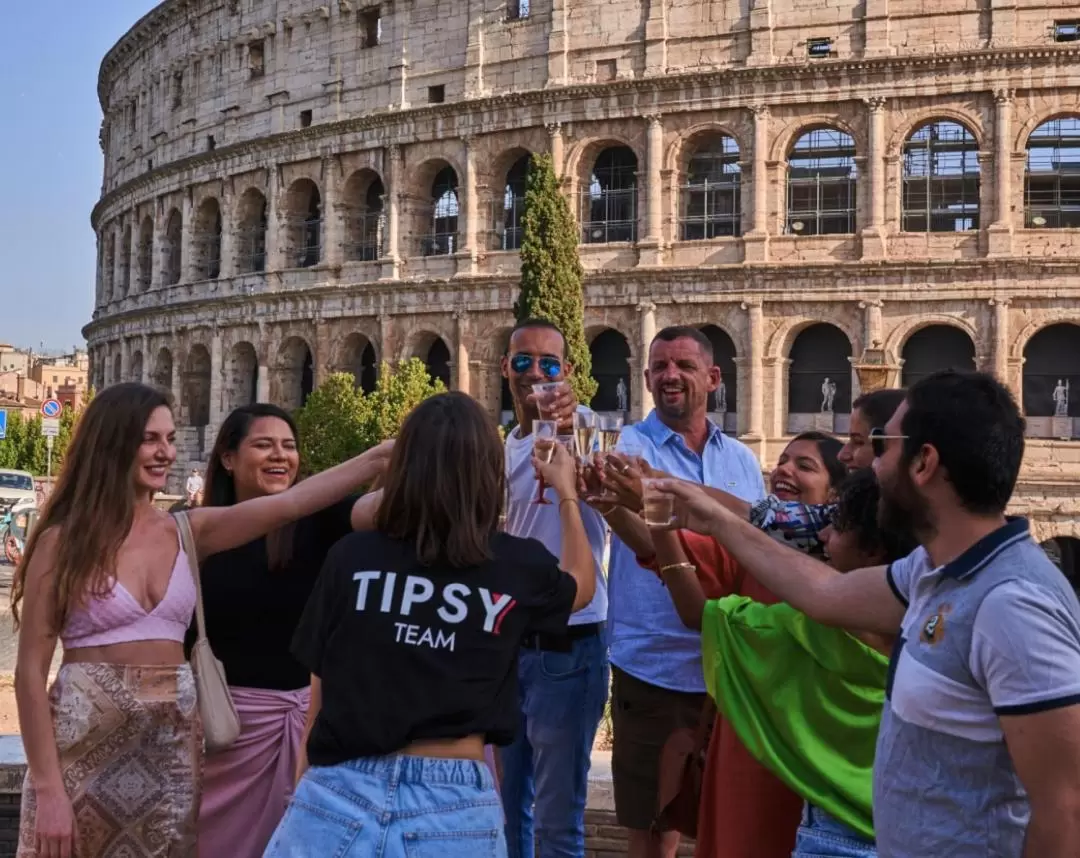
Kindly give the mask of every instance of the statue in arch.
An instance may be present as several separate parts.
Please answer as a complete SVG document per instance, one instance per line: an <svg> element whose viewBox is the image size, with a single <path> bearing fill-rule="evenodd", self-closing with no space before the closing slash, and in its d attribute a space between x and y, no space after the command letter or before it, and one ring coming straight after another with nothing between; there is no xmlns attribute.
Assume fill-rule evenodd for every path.
<svg viewBox="0 0 1080 858"><path fill-rule="evenodd" d="M728 406L726 396L726 384L721 380L715 394L716 398L717 410L720 413L726 413Z"/></svg>
<svg viewBox="0 0 1080 858"><path fill-rule="evenodd" d="M623 412L628 411L628 392L626 383L624 379L620 377L616 387L616 393L617 407L618 411Z"/></svg>
<svg viewBox="0 0 1080 858"><path fill-rule="evenodd" d="M837 389L837 384L828 377L825 377L821 389L823 400L821 410L822 413L832 413L834 409L834 402Z"/></svg>
<svg viewBox="0 0 1080 858"><path fill-rule="evenodd" d="M1052 394L1055 407L1054 417L1068 417L1069 395L1069 380L1058 379L1057 383Z"/></svg>

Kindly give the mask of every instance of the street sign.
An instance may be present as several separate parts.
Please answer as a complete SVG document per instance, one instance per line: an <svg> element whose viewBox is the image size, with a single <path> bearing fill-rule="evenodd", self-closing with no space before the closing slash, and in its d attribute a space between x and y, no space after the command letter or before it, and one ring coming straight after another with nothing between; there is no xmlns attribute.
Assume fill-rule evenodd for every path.
<svg viewBox="0 0 1080 858"><path fill-rule="evenodd" d="M60 420L57 418L51 418L47 417L42 419L42 427L41 431L43 436L50 439L60 434Z"/></svg>
<svg viewBox="0 0 1080 858"><path fill-rule="evenodd" d="M44 418L58 418L62 412L62 405L57 399L47 399L42 404L40 409L41 413Z"/></svg>
<svg viewBox="0 0 1080 858"><path fill-rule="evenodd" d="M0 440L6 439L7 415L7 411L4 409L0 409Z"/></svg>

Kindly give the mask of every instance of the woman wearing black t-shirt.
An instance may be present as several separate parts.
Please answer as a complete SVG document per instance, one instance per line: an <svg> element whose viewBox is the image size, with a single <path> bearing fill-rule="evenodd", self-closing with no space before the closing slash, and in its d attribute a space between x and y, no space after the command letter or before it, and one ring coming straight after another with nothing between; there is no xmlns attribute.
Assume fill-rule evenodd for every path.
<svg viewBox="0 0 1080 858"><path fill-rule="evenodd" d="M225 671L242 722L242 734L231 748L207 757L198 830L200 855L254 858L261 856L288 803L302 741L304 720L309 700L310 672L291 655L290 642L329 548L350 531L354 497L246 545L204 559L201 568L208 638ZM235 409L222 424L207 469L204 506L226 506L255 497L278 494L295 483L299 466L296 426L288 413L272 404L254 404ZM194 641L194 627L189 632L188 646Z"/></svg>
<svg viewBox="0 0 1080 858"><path fill-rule="evenodd" d="M500 800L484 758L484 744L509 745L519 723L516 656L526 634L564 632L571 612L589 603L595 588L593 560L580 515L573 456L556 444L552 463L535 465L558 495L562 530L561 564L537 541L499 532L505 476L502 445L494 422L474 400L461 393L447 393L425 400L406 420L393 451L373 532L352 534L332 548L294 639L294 653L312 672L311 728L305 751L310 764L266 853L269 858L331 856L342 858L500 858L507 855Z"/></svg>

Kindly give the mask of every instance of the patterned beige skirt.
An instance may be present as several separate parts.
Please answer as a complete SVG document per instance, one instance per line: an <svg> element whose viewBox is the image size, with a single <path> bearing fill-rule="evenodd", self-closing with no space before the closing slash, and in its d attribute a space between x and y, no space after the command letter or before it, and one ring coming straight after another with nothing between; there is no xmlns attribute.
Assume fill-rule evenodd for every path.
<svg viewBox="0 0 1080 858"><path fill-rule="evenodd" d="M196 826L202 775L203 743L193 676L188 665L147 667L91 663L63 664L50 691L52 717L66 792L72 799L77 828L75 854L82 858L193 858L196 854ZM32 780L28 773L22 795L18 858L36 858L36 803Z"/></svg>

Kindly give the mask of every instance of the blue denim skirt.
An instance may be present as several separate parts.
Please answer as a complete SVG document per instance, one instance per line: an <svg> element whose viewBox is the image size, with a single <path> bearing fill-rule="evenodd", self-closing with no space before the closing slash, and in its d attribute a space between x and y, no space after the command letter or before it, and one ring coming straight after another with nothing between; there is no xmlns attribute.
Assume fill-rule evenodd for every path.
<svg viewBox="0 0 1080 858"><path fill-rule="evenodd" d="M287 810L264 854L264 858L492 858L506 858L502 808L491 772L484 762L399 756L355 760L334 766L310 768L300 781Z"/></svg>
<svg viewBox="0 0 1080 858"><path fill-rule="evenodd" d="M803 809L803 819L797 834L796 847L792 858L877 858L876 844L872 841L868 840L849 826L807 802Z"/></svg>

